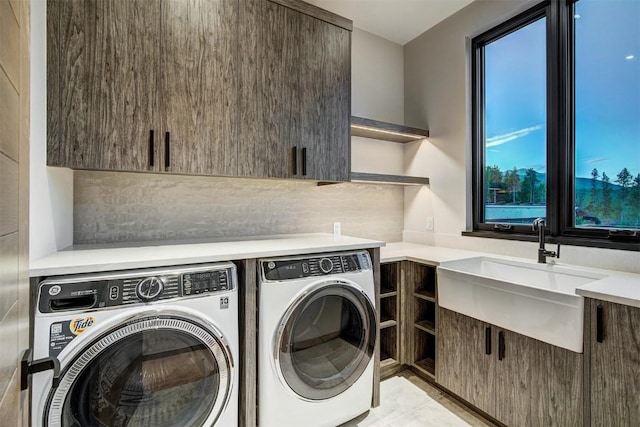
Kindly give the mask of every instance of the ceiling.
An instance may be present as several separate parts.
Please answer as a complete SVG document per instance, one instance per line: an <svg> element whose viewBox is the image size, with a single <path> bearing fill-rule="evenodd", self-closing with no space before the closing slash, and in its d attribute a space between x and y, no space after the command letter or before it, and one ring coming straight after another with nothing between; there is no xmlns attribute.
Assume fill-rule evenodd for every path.
<svg viewBox="0 0 640 427"><path fill-rule="evenodd" d="M377 35L401 45L405 44L435 25L472 2L474 0L305 0L310 3L352 20L355 27Z"/></svg>

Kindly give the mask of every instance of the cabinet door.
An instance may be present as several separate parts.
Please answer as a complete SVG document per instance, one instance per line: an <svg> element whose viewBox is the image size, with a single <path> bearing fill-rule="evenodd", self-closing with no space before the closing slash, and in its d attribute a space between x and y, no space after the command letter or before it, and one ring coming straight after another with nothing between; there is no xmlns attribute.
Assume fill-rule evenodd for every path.
<svg viewBox="0 0 640 427"><path fill-rule="evenodd" d="M238 77L238 0L162 0L161 85L163 119L163 164L167 172L204 175L237 175Z"/></svg>
<svg viewBox="0 0 640 427"><path fill-rule="evenodd" d="M151 145L151 130L158 132L156 84L158 80L158 48L160 17L160 4L158 0L92 0L48 1L48 38L52 42L48 54L49 79L48 88L48 104L51 109L48 124L48 165L77 168L126 170L155 170L157 165L153 160L158 151L158 143Z"/></svg>
<svg viewBox="0 0 640 427"><path fill-rule="evenodd" d="M299 41L300 47L298 109L300 116L299 134L297 139L303 151L306 171L302 178L333 181L345 181L349 180L350 161L350 32L307 15L301 15L301 21Z"/></svg>
<svg viewBox="0 0 640 427"><path fill-rule="evenodd" d="M640 425L640 308L589 299L590 303L590 315L591 319L590 330L591 352L590 367L591 389L591 426L609 426L618 425L635 426ZM600 326L601 333L597 334Z"/></svg>
<svg viewBox="0 0 640 427"><path fill-rule="evenodd" d="M439 307L436 376L436 381L441 385L483 411L490 415L495 416L495 363L493 354L495 351L497 338L492 335L489 341L486 334L491 334L492 329L490 325L455 312ZM486 354L488 349L490 354Z"/></svg>
<svg viewBox="0 0 640 427"><path fill-rule="evenodd" d="M582 388L582 355L509 331L494 327L498 340L496 375L496 419L509 426L582 426L583 393Z"/></svg>
<svg viewBox="0 0 640 427"><path fill-rule="evenodd" d="M249 0L241 4L240 43L248 54L256 53L257 57L242 56L240 115L242 146L239 150L239 175L248 176L339 181L348 181L350 165L350 31L273 2ZM261 28L257 37L255 27Z"/></svg>
<svg viewBox="0 0 640 427"><path fill-rule="evenodd" d="M263 27L262 50L262 75L261 86L263 106L262 120L264 133L262 143L267 146L267 176L279 178L300 177L302 172L299 163L300 149L297 138L300 111L296 103L299 83L299 54L300 13L266 0L264 4L265 12L261 23ZM261 159L251 159L250 161L258 161Z"/></svg>

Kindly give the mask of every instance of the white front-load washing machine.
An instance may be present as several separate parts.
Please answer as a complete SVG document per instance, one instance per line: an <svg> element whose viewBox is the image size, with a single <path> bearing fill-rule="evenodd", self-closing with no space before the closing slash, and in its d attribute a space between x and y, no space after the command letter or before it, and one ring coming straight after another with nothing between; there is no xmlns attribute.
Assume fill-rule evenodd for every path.
<svg viewBox="0 0 640 427"><path fill-rule="evenodd" d="M373 390L373 358L376 340L376 316L373 271L368 251L263 259L258 262L259 273L258 424L262 427L334 427L365 412L370 408Z"/></svg>
<svg viewBox="0 0 640 427"><path fill-rule="evenodd" d="M32 374L32 426L84 427L89 426L207 426L236 427L238 414L238 307L236 266L231 263L211 263L167 268L153 268L120 272L51 277L39 283L34 307L33 360L55 360L55 369Z"/></svg>

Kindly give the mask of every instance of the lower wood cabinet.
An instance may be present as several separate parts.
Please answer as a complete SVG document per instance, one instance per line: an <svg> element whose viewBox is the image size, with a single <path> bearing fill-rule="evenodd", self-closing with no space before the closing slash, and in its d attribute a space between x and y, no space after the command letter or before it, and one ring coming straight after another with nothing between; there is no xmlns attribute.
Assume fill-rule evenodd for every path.
<svg viewBox="0 0 640 427"><path fill-rule="evenodd" d="M579 354L486 323L440 307L439 311L436 380L439 384L499 421L510 426L583 426L583 355Z"/></svg>
<svg viewBox="0 0 640 427"><path fill-rule="evenodd" d="M590 426L640 426L640 308L586 298L585 303L587 318L585 326L589 325L588 331L585 335L585 346L590 354L588 374L590 378Z"/></svg>

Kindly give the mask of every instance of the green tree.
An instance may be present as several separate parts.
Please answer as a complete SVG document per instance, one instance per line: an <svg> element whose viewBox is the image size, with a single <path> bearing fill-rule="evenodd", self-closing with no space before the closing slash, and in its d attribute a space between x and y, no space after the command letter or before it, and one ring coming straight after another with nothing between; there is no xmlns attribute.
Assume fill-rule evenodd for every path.
<svg viewBox="0 0 640 427"><path fill-rule="evenodd" d="M633 185L630 190L630 201L629 205L631 210L631 215L634 220L636 228L640 223L640 174L639 172L633 180Z"/></svg>
<svg viewBox="0 0 640 427"><path fill-rule="evenodd" d="M502 181L503 175L500 170L499 166L495 165L493 166L487 166L485 174L485 201L488 203L495 203L497 200L497 192L504 187Z"/></svg>
<svg viewBox="0 0 640 427"><path fill-rule="evenodd" d="M597 184L599 176L600 176L598 171L595 167L591 173L592 180L591 181L591 191L589 200L585 207L591 214L595 214L595 211L598 205L598 195Z"/></svg>
<svg viewBox="0 0 640 427"><path fill-rule="evenodd" d="M529 168L526 172L520 187L520 201L527 203L535 203L536 199L540 200L540 198L536 197L538 181L537 174L533 168Z"/></svg>
<svg viewBox="0 0 640 427"><path fill-rule="evenodd" d="M607 176L606 172L602 172L602 214L605 219L611 216L613 212L612 209L612 190L609 177Z"/></svg>
<svg viewBox="0 0 640 427"><path fill-rule="evenodd" d="M516 204L516 194L520 189L520 178L517 170L515 166L513 169L505 173L504 181L512 195L512 203Z"/></svg>
<svg viewBox="0 0 640 427"><path fill-rule="evenodd" d="M620 204L620 222L625 224L625 212L627 209L627 197L629 192L628 190L632 183L633 177L630 173L626 167L620 171L615 182L619 184L620 186L619 200Z"/></svg>

